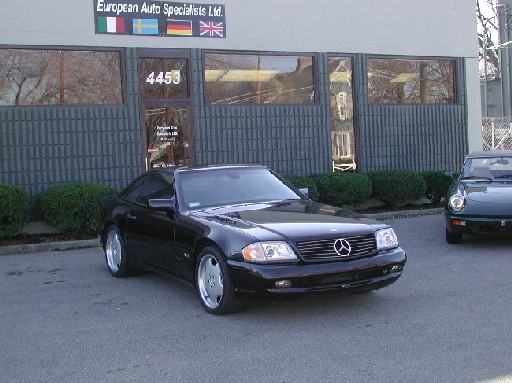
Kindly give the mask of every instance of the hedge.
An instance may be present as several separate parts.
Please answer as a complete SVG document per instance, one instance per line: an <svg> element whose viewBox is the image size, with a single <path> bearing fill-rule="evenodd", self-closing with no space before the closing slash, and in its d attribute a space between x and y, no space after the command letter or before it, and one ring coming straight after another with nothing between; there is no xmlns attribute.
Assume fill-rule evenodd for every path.
<svg viewBox="0 0 512 383"><path fill-rule="evenodd" d="M317 187L313 179L307 177L296 175L289 174L285 174L281 176L291 184L297 188L308 188L309 198L314 201L318 201L319 195Z"/></svg>
<svg viewBox="0 0 512 383"><path fill-rule="evenodd" d="M0 238L12 237L21 231L26 221L28 220L30 207L30 198L26 192L21 188L19 186L6 184L0 184Z"/></svg>
<svg viewBox="0 0 512 383"><path fill-rule="evenodd" d="M38 195L37 203L42 215L44 221L50 226L63 233L85 238L94 235L100 222L100 206L101 200L104 196L117 194L114 189L106 186L88 183L75 183L71 184L65 184L53 187Z"/></svg>
<svg viewBox="0 0 512 383"><path fill-rule="evenodd" d="M380 200L389 206L395 206L399 203L408 200L422 198L426 196L426 183L421 175L412 171L404 170L378 170L365 173L371 179L373 193L372 196Z"/></svg>
<svg viewBox="0 0 512 383"><path fill-rule="evenodd" d="M433 203L438 203L446 196L449 187L452 181L451 178L444 175L445 171L426 171L421 173L426 183L426 197Z"/></svg>
<svg viewBox="0 0 512 383"><path fill-rule="evenodd" d="M358 204L366 201L372 195L372 185L370 180L366 175L355 173L323 173L310 176L314 181L317 187L319 194L319 202L325 203L331 205L338 206Z"/></svg>

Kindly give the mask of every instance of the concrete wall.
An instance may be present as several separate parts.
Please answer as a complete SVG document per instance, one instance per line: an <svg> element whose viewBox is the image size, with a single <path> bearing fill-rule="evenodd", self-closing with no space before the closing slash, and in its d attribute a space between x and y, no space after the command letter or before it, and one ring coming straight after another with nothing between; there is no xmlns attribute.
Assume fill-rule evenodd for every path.
<svg viewBox="0 0 512 383"><path fill-rule="evenodd" d="M323 0L314 2L309 0L280 1L272 0L245 1L241 0L219 0L215 2L225 5L226 12L227 38L221 39L193 38L168 38L108 35L96 35L94 31L94 6L98 0L26 0L22 1L0 0L0 44L110 46L176 48L211 48L218 49L334 52L432 56L477 57L475 3L467 0Z"/></svg>

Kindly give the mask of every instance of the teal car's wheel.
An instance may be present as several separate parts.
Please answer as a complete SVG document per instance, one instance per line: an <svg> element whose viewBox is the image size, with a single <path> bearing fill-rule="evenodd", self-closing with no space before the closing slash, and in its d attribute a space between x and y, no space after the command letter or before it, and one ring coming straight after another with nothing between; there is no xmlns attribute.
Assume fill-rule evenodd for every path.
<svg viewBox="0 0 512 383"><path fill-rule="evenodd" d="M452 244L458 244L462 242L462 234L460 233L451 233L447 228L446 230L446 239L447 243Z"/></svg>
<svg viewBox="0 0 512 383"><path fill-rule="evenodd" d="M233 286L231 282L227 263L220 251L213 247L206 247L198 257L195 276L196 290L201 303L205 310L212 314L224 314L233 312L239 309L239 299L235 294Z"/></svg>

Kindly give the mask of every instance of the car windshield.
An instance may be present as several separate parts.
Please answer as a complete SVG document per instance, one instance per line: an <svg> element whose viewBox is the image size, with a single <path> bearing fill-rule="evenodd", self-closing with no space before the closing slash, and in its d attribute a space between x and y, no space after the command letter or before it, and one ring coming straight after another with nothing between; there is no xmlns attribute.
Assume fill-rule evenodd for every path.
<svg viewBox="0 0 512 383"><path fill-rule="evenodd" d="M506 179L512 180L512 157L500 156L494 157L483 157L467 158L464 165L462 177L464 179L472 179L479 180L477 179L492 180L497 179L508 180Z"/></svg>
<svg viewBox="0 0 512 383"><path fill-rule="evenodd" d="M266 168L257 168L241 167L237 168L205 169L182 172L180 176L180 189L181 199L188 209L198 209L209 207L275 200L298 199L302 198Z"/></svg>

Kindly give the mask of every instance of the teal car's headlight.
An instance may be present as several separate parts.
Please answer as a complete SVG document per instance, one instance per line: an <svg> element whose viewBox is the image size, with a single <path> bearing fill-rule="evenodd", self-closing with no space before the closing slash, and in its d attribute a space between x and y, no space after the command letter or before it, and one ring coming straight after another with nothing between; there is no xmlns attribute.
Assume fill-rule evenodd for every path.
<svg viewBox="0 0 512 383"><path fill-rule="evenodd" d="M451 196L449 200L448 205L453 211L458 212L464 209L465 205L465 199L462 195L458 194L454 194L456 195Z"/></svg>
<svg viewBox="0 0 512 383"><path fill-rule="evenodd" d="M379 230L375 233L377 245L377 250L379 251L383 250L387 250L398 247L398 240L396 234L392 228L388 228Z"/></svg>

